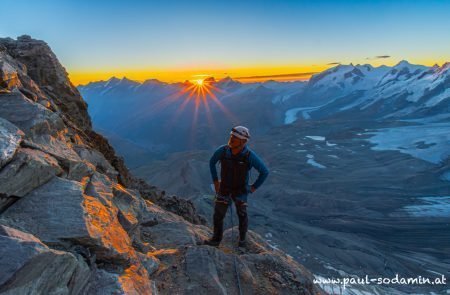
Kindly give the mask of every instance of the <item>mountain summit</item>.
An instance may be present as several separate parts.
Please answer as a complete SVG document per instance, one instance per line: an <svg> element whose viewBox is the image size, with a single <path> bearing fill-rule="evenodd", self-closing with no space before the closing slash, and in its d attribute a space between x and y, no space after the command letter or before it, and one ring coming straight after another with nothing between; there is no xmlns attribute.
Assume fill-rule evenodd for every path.
<svg viewBox="0 0 450 295"><path fill-rule="evenodd" d="M170 196L143 181L133 177L105 138L93 131L85 102L69 80L66 72L46 43L23 35L15 40L10 38L0 39L0 187L0 293L13 294L238 294L236 274L244 294L323 294L313 283L311 274L281 251L271 249L261 237L250 232L250 247L245 253L237 253L233 247L234 240L229 229L225 234L224 248L217 249L207 246L197 246L198 242L209 236L211 231L197 214L191 202ZM128 79L109 79L108 84L131 83ZM237 265L237 274L232 266L235 258Z"/></svg>

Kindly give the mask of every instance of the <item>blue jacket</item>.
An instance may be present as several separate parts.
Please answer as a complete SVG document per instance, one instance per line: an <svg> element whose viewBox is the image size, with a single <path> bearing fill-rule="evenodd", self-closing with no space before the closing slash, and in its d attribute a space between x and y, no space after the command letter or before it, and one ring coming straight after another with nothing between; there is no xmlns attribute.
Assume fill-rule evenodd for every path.
<svg viewBox="0 0 450 295"><path fill-rule="evenodd" d="M267 177L269 173L269 171L263 161L259 158L257 154L246 146L245 146L240 154L244 154L248 151L250 151L249 156L249 170L247 171L245 183L246 183L247 193L236 197L238 199L247 202L247 195L251 192L250 188L252 186L248 184L249 178L249 173L251 168L255 168L259 173L259 175L255 182L251 185L256 189L258 189L263 183ZM226 149L226 145L222 145L216 150L210 160L210 170L213 182L218 180L218 176L216 167L216 163L222 158L224 152L231 153L231 149Z"/></svg>

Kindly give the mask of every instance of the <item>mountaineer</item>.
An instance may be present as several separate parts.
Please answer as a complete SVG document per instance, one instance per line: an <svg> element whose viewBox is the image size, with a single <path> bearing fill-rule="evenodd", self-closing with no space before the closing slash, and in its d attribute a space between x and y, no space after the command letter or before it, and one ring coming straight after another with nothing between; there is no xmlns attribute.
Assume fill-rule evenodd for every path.
<svg viewBox="0 0 450 295"><path fill-rule="evenodd" d="M256 153L248 148L247 145L250 135L248 128L242 126L238 126L231 129L229 141L227 145L220 146L214 153L210 160L210 170L213 181L216 194L214 213L213 219L214 227L214 232L213 237L203 243L207 245L218 246L222 240L223 230L223 221L231 201L235 203L239 221L239 247L246 247L246 234L248 227L247 204L247 199L248 193L252 193L260 187L268 176L269 172L266 166ZM259 173L257 180L251 185L248 184L249 180L249 173L251 168L255 168ZM220 181L217 174L216 164L219 160L221 163Z"/></svg>

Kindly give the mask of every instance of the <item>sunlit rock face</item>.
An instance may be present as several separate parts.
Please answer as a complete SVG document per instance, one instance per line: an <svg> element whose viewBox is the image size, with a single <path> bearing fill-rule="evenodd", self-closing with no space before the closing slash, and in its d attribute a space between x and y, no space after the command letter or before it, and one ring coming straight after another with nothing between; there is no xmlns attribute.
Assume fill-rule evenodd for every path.
<svg viewBox="0 0 450 295"><path fill-rule="evenodd" d="M237 292L237 283L232 262L236 258L239 265L238 273L245 294L321 294L321 290L312 284L312 275L280 251L272 252L258 235L250 233L250 247L248 252L236 252L229 231L225 234L224 246L219 249L199 245L212 234L205 220L197 214L192 202L171 196L139 179L133 177L105 138L92 131L86 104L67 78L67 74L46 43L23 36L15 40L8 38L0 40L0 294L210 294L214 292L232 294Z"/></svg>

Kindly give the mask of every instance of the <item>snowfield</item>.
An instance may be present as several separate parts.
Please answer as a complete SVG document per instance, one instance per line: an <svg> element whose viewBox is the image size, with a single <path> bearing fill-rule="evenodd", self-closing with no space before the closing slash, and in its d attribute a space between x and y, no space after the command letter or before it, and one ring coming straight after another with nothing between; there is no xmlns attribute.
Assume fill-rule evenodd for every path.
<svg viewBox="0 0 450 295"><path fill-rule="evenodd" d="M310 119L310 116L308 112L316 109L319 107L300 107L298 108L294 108L290 109L285 112L285 118L284 123L286 124L290 124L294 122L298 119L297 115L301 110L302 114L302 117L305 119Z"/></svg>
<svg viewBox="0 0 450 295"><path fill-rule="evenodd" d="M418 217L445 217L450 218L450 196L434 196L432 197L423 197L419 199L423 202L423 204L406 206L402 209L411 215Z"/></svg>
<svg viewBox="0 0 450 295"><path fill-rule="evenodd" d="M307 138L318 141L324 141L326 138L322 136L304 136Z"/></svg>
<svg viewBox="0 0 450 295"><path fill-rule="evenodd" d="M370 149L377 150L397 150L403 153L409 154L414 157L419 158L432 163L438 164L443 160L450 156L450 123L429 123L431 124L412 126L407 126L391 128L384 128L374 132L368 132L365 134L375 135L367 139L372 143L376 145Z"/></svg>
<svg viewBox="0 0 450 295"><path fill-rule="evenodd" d="M306 157L308 158L307 163L314 167L322 169L326 168L327 167L319 163L314 160L314 156L310 154L307 154Z"/></svg>

